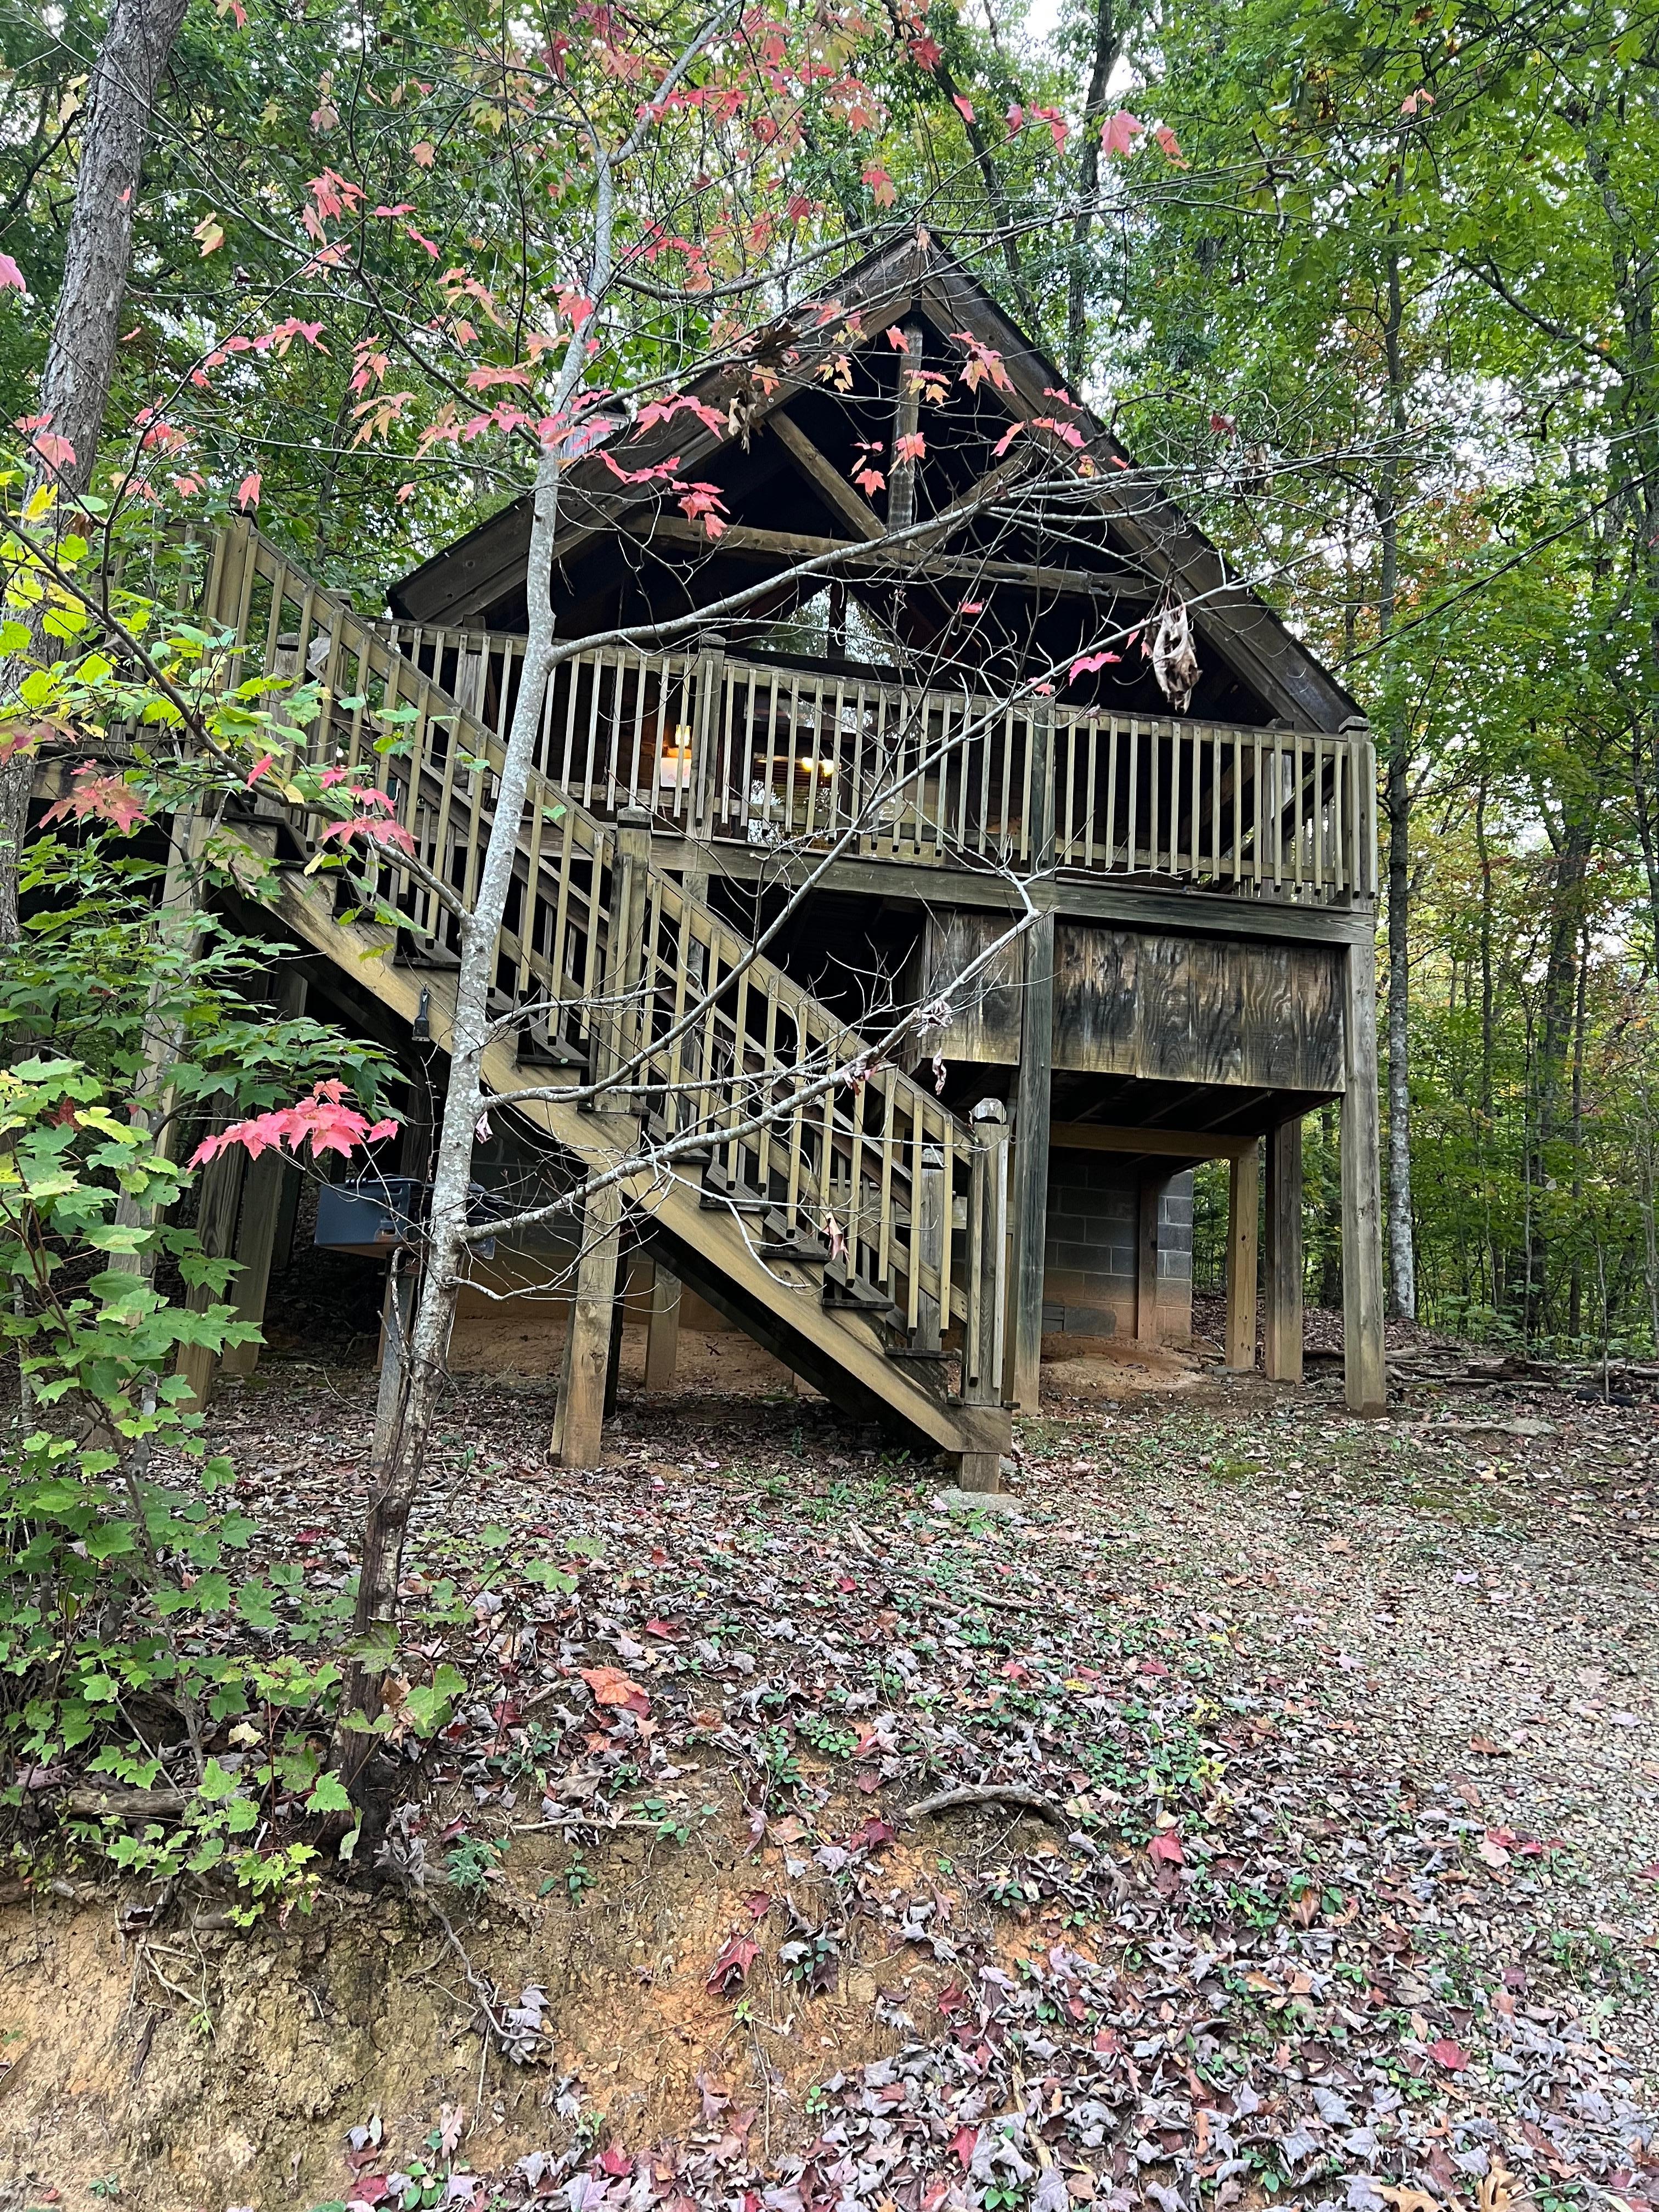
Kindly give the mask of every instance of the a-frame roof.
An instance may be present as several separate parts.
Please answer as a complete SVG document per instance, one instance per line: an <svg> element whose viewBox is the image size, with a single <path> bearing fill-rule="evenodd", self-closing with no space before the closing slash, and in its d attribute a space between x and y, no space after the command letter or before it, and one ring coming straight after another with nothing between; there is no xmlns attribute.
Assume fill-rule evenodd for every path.
<svg viewBox="0 0 1659 2212"><path fill-rule="evenodd" d="M1062 391L1059 370L937 242L909 234L848 270L834 291L796 306L747 352L711 368L690 390L706 414L686 410L647 428L624 422L566 473L555 566L556 611L567 636L676 617L816 557L820 572L791 579L751 611L755 625L787 615L836 576L895 637L898 657L972 671L977 689L993 690L1110 646L1122 656L1077 679L1067 696L1126 711L1167 711L1133 633L1169 599L1186 603L1194 618L1201 675L1188 712L1205 718L1337 730L1359 712L1352 698L1150 476L1138 470L1104 424ZM389 602L400 619L456 627L521 629L531 504L522 496L398 583ZM884 552L890 491L859 489L853 477L869 459L890 482L904 371L930 372L942 402L920 407L926 451L913 470L915 522L945 517L935 529ZM731 525L714 543L657 484L622 481L676 457L678 478L717 484ZM964 380L978 348L999 358L1000 369ZM909 330L908 352L887 334Z"/></svg>

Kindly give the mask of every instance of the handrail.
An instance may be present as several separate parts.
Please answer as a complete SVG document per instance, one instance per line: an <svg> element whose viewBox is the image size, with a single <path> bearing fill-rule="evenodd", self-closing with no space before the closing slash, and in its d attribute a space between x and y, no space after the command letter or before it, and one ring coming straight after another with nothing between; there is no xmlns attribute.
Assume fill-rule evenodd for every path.
<svg viewBox="0 0 1659 2212"><path fill-rule="evenodd" d="M537 756L541 770L601 816L643 806L665 828L710 841L823 848L854 830L854 854L924 865L1041 866L1205 884L1237 895L1323 902L1376 890L1375 755L1368 734L1256 727L1103 711L1037 697L1016 702L944 686L920 687L740 659L707 641L689 651L659 653L600 647L567 660L548 690ZM522 637L390 621L376 630L498 732L515 706Z"/></svg>
<svg viewBox="0 0 1659 2212"><path fill-rule="evenodd" d="M605 819L546 773L544 755L531 781L490 1010L520 1033L521 1060L597 1077L632 1067L631 1103L664 1138L704 1142L713 1156L705 1175L736 1208L760 1217L762 1251L820 1258L844 1302L879 1312L890 1304L913 1338L969 1314L970 1258L958 1230L973 1183L975 1143L960 1119L896 1067L874 1064L865 1042L678 883L629 848L629 824ZM282 766L289 779L301 762L371 773L425 870L471 902L499 787L505 721L492 729L385 633L318 585L250 524L234 521L216 538L204 601L206 621L232 635L224 676L233 684L253 672L321 684L325 712L293 737ZM395 849L377 847L369 861L377 896L429 951L457 946L456 917ZM920 1204L924 1165L943 1175L943 1204Z"/></svg>

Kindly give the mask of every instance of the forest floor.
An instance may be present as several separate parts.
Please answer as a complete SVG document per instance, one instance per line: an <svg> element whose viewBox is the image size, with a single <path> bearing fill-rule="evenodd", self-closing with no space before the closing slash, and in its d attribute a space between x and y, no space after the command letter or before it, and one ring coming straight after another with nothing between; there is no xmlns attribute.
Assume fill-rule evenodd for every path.
<svg viewBox="0 0 1659 2212"><path fill-rule="evenodd" d="M1325 2203L1361 2212L1659 2204L1659 1407L1540 1391L1410 1389L1388 1421L1350 1420L1334 1375L1299 1389L1122 1362L1124 1387L1055 1364L1042 1418L1022 1423L1009 1498L967 1513L943 1503L940 1472L889 1454L817 1403L714 1391L661 1404L625 1399L597 1475L551 1468L546 1387L468 1380L452 1403L416 1572L459 1586L465 1616L426 1653L464 1657L472 1693L414 1783L404 1893L363 1899L327 1884L312 1911L240 1934L206 1896L174 1895L161 1915L77 1880L0 1914L0 2208L126 2202L154 2212L429 2203L948 2212ZM373 1380L277 1368L220 1404L247 1504L272 1551L338 1578L354 1558ZM1030 1793L933 1814L918 1802L964 1783ZM575 1574L570 1595L534 1579L538 1561Z"/></svg>

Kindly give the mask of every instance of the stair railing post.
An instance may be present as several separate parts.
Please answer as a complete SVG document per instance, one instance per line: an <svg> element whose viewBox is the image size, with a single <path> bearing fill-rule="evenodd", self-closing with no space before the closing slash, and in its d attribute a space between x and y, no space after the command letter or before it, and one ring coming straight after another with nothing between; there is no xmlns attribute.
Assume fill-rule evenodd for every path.
<svg viewBox="0 0 1659 2212"><path fill-rule="evenodd" d="M971 1165L967 1249L968 1309L964 1335L962 1397L965 1405L1002 1406L1007 1268L1006 1250L1008 1218L1007 1117L1002 1101L985 1098L973 1107L971 1117Z"/></svg>
<svg viewBox="0 0 1659 2212"><path fill-rule="evenodd" d="M707 886L707 858L702 848L711 840L719 794L716 788L726 678L726 654L723 637L711 632L698 638L696 703L690 776L690 807L687 834L696 852L689 856L684 880L689 894L701 899Z"/></svg>
<svg viewBox="0 0 1659 2212"><path fill-rule="evenodd" d="M921 1150L917 1192L917 1262L941 1271L940 1296L936 1298L924 1288L919 1291L917 1326L912 1340L915 1350L937 1352L941 1347L943 1302L949 1297L950 1285L943 1279L944 1231L947 1199L945 1151L939 1146L927 1145Z"/></svg>
<svg viewBox="0 0 1659 2212"><path fill-rule="evenodd" d="M967 1300L963 1334L961 1396L968 1433L958 1462L960 1486L965 1491L994 1492L1000 1488L1001 1456L1010 1441L1011 1424L1004 1408L1008 1230L1008 1132L1006 1109L1000 1100L985 1099L974 1107L970 1119L970 1180L964 1255Z"/></svg>
<svg viewBox="0 0 1659 2212"><path fill-rule="evenodd" d="M595 1042L594 1082L610 1081L635 1051L640 1034L640 989L644 958L644 936L651 838L650 816L643 809L626 808L617 814L602 987L602 1004L592 1027ZM609 1111L629 1111L627 1102L612 1102Z"/></svg>

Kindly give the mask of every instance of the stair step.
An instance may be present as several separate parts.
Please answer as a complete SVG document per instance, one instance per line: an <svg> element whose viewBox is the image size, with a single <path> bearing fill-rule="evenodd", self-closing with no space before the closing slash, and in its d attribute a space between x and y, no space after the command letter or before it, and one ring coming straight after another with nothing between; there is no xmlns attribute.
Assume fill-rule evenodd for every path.
<svg viewBox="0 0 1659 2212"><path fill-rule="evenodd" d="M829 1244L813 1231L799 1222L792 1225L782 1212L775 1211L767 1216L763 1227L763 1239L757 1249L762 1258L787 1258L806 1266L827 1266L832 1256Z"/></svg>
<svg viewBox="0 0 1659 2212"><path fill-rule="evenodd" d="M775 1203L767 1194L740 1182L730 1179L718 1157L704 1170L699 1202L703 1210L753 1214L770 1212Z"/></svg>
<svg viewBox="0 0 1659 2212"><path fill-rule="evenodd" d="M460 966L459 956L447 947L400 927L396 933L392 965L398 968L457 972Z"/></svg>
<svg viewBox="0 0 1659 2212"><path fill-rule="evenodd" d="M831 1261L825 1269L822 1297L823 1306L828 1310L856 1310L872 1317L891 1321L898 1319L899 1309L885 1293L848 1271L844 1261Z"/></svg>

